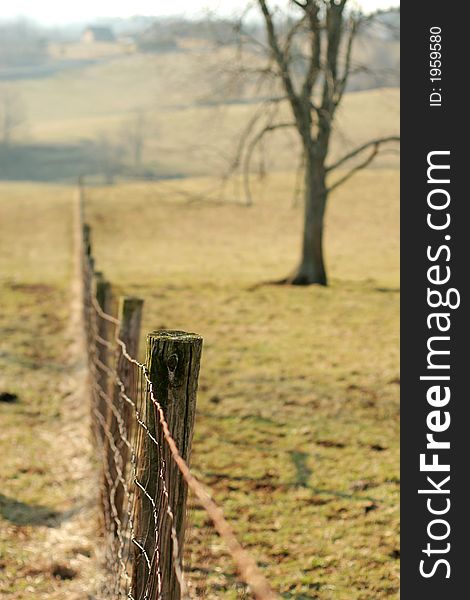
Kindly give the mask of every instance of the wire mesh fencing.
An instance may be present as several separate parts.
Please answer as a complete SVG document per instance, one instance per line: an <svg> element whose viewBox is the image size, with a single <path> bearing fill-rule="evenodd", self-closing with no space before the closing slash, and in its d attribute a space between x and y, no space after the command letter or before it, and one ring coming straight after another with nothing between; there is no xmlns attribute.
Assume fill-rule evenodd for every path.
<svg viewBox="0 0 470 600"><path fill-rule="evenodd" d="M235 565L239 579L245 583L244 596L265 600L277 598L252 558L242 547L222 512L188 466L190 457L196 405L196 396L202 341L200 335L176 331L158 331L147 334L145 363L137 361L143 301L137 298L120 298L117 316L113 315L111 286L96 269L91 247L91 229L83 220L83 204L79 197L79 242L83 276L83 308L90 378L92 430L100 472L101 528L104 534L104 550L106 571L103 598L126 598L130 600L177 600L181 598L210 597L201 592L204 585L192 588L186 579L192 565L183 565L188 489L192 495L191 501L206 513L212 526L225 543L226 551ZM191 537L198 535L196 528L191 528Z"/></svg>

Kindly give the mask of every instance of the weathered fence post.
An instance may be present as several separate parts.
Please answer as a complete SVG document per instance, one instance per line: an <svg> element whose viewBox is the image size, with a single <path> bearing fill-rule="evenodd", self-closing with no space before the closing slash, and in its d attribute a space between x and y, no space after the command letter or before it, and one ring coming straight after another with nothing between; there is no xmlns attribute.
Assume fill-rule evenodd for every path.
<svg viewBox="0 0 470 600"><path fill-rule="evenodd" d="M158 411L149 391L147 389L143 419L148 429L148 434L143 434L137 473L138 479L146 492L140 491L135 520L136 540L139 546L135 545L132 591L134 598L143 598L150 590L149 600L161 597L167 600L178 600L182 597L181 580L181 563L184 539L187 492L187 485L172 456L164 436ZM199 335L177 331L154 331L147 336L147 366L155 400L160 404L171 435L182 457L189 463L196 406L196 395L202 345L202 339Z"/></svg>
<svg viewBox="0 0 470 600"><path fill-rule="evenodd" d="M79 222L78 220L79 225L83 224L84 220L85 191L84 180L83 176L79 176L77 182L77 196L79 212Z"/></svg>
<svg viewBox="0 0 470 600"><path fill-rule="evenodd" d="M91 241L91 228L88 223L84 223L82 227L83 250L85 257L89 260L92 254Z"/></svg>
<svg viewBox="0 0 470 600"><path fill-rule="evenodd" d="M108 374L110 350L108 346L109 340L110 323L96 312L95 341L96 352L95 361L96 376L95 381L97 388L95 391L95 405L98 415L92 415L93 421L96 425L95 431L97 435L97 441L102 442L104 438L104 430L102 425L99 421L99 415L106 421L107 409L107 403L106 399L108 392ZM111 284L105 280L101 272L94 272L94 288L93 292L99 307L103 312L109 314L111 309L111 301L112 297Z"/></svg>
<svg viewBox="0 0 470 600"><path fill-rule="evenodd" d="M105 438L104 462L103 466L108 472L103 474L102 489L104 510L112 516L113 505L118 519L121 524L123 520L123 504L126 491L119 480L118 471L121 470L121 476L125 481L127 464L129 457L128 446L130 442L133 423L132 416L132 406L123 399L123 392L130 396L132 392L132 372L134 367L123 354L123 348L119 345L117 349L117 357L115 366L117 378L112 391L112 405L107 416L107 426L109 438ZM119 302L118 317L120 324L117 334L118 338L125 344L127 353L133 358L138 355L143 302L141 298L129 297L122 297ZM112 530L116 536L118 532L116 524L112 524ZM122 383L123 391L118 382ZM111 487L109 481L113 482Z"/></svg>
<svg viewBox="0 0 470 600"><path fill-rule="evenodd" d="M86 222L81 225L80 264L82 283L83 305L86 324L88 322L87 311L90 311L89 303L92 285L93 281L94 261L92 254L91 227Z"/></svg>

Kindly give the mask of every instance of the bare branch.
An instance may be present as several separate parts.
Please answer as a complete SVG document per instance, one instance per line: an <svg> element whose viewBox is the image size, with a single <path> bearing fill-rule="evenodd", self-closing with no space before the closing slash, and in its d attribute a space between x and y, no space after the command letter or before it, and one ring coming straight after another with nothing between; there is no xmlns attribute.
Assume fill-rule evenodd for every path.
<svg viewBox="0 0 470 600"><path fill-rule="evenodd" d="M353 43L357 33L359 24L359 20L351 16L349 24L349 34L346 47L345 63L342 78L337 82L336 89L335 105L339 104L345 91L348 80L351 73L351 66Z"/></svg>
<svg viewBox="0 0 470 600"><path fill-rule="evenodd" d="M319 119L319 132L318 137L320 144L324 147L327 153L331 131L331 126L337 106L335 99L338 81L338 57L342 36L344 2L336 3L332 1L327 5L325 18L326 24L326 59L325 64L321 66L324 77L322 94L321 109L318 113Z"/></svg>
<svg viewBox="0 0 470 600"><path fill-rule="evenodd" d="M230 166L228 172L225 177L228 177L234 173L239 166L249 138L259 121L264 115L266 111L271 106L277 105L286 99L286 97L272 97L259 105L253 115L249 120L240 137L237 146L237 148ZM275 115L271 115L271 119L275 117Z"/></svg>
<svg viewBox="0 0 470 600"><path fill-rule="evenodd" d="M246 67L242 66L238 67L231 67L227 68L227 72L234 75L238 76L247 75L259 75L264 76L268 75L273 77L277 77L278 73L275 69L268 65L264 66L258 67Z"/></svg>
<svg viewBox="0 0 470 600"><path fill-rule="evenodd" d="M305 14L303 17L295 22L287 33L286 36L286 40L284 46L284 54L287 61L291 56L291 50L292 44L296 34L300 31L305 24L307 19Z"/></svg>
<svg viewBox="0 0 470 600"><path fill-rule="evenodd" d="M329 172L339 167L345 163L361 153L371 147L379 149L380 145L389 142L400 142L400 136L387 136L389 137L380 138L372 140L360 146L348 153L331 165L326 167L326 172Z"/></svg>
<svg viewBox="0 0 470 600"><path fill-rule="evenodd" d="M253 35L247 31L243 29L242 24L237 28L240 35L239 48L240 51L243 44L243 41L247 40L253 45L251 46L259 48L265 53L270 49L265 44Z"/></svg>
<svg viewBox="0 0 470 600"><path fill-rule="evenodd" d="M243 168L244 186L247 206L251 206L253 204L252 199L249 179L251 162L253 153L257 146L259 144L266 134L282 128L286 128L295 127L295 123L291 122L282 122L284 123L269 124L259 131L255 137L253 138L248 146L243 163Z"/></svg>
<svg viewBox="0 0 470 600"><path fill-rule="evenodd" d="M269 45L280 70L280 74L287 94L292 105L294 112L298 114L299 111L298 102L289 68L288 62L279 44L273 21L272 15L265 0L258 0L258 3L262 12L266 25Z"/></svg>
<svg viewBox="0 0 470 600"><path fill-rule="evenodd" d="M307 3L304 4L298 0L292 0L293 3L304 10L306 9L307 5Z"/></svg>
<svg viewBox="0 0 470 600"><path fill-rule="evenodd" d="M379 140L375 140L369 143L364 145L351 153L336 163L335 168L339 164L341 164L368 148L371 148L372 150L365 160L354 167L327 189L329 193L350 179L355 174L359 171L367 167L374 159L380 151L381 144L385 141L397 141L400 139L396 136L395 138L391 138Z"/></svg>
<svg viewBox="0 0 470 600"><path fill-rule="evenodd" d="M310 47L310 56L308 68L302 88L302 95L303 99L308 101L310 99L314 85L321 70L320 62L321 48L321 40L319 16L319 5L315 3L313 4L308 4L305 8L309 23L311 40Z"/></svg>
<svg viewBox="0 0 470 600"><path fill-rule="evenodd" d="M335 189L344 183L348 180L355 174L359 171L367 167L373 160L378 153L378 147L374 147L370 155L361 163L352 169L337 181L331 186L327 188L328 193L330 193Z"/></svg>

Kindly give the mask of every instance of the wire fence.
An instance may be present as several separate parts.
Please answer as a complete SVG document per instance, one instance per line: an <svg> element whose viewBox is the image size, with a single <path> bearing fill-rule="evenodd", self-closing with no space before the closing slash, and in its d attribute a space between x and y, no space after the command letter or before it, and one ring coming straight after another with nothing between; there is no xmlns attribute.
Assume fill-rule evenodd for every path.
<svg viewBox="0 0 470 600"><path fill-rule="evenodd" d="M149 334L146 341L147 355L145 364L137 360L142 309L142 301L135 298L122 298L119 303L118 317L113 316L111 286L96 269L91 246L91 229L83 220L83 199L81 191L78 203L79 252L81 257L84 318L88 357L91 394L91 422L101 474L101 524L104 535L106 574L102 597L135 600L176 600L202 596L190 589L183 564L183 546L185 541L187 493L189 489L199 506L206 512L216 531L223 540L240 578L247 586L247 595L260 600L272 600L276 597L253 559L242 547L222 512L188 466L190 455L202 337L182 332L162 331Z"/></svg>

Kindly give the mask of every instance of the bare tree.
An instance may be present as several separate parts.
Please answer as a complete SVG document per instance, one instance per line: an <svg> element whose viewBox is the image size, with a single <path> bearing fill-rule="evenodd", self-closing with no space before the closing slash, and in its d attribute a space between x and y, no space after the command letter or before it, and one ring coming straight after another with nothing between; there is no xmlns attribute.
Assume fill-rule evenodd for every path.
<svg viewBox="0 0 470 600"><path fill-rule="evenodd" d="M115 181L115 177L119 172L122 165L122 157L124 153L123 147L106 133L100 133L95 143L97 159L100 169L100 170L104 177L107 185L113 185Z"/></svg>
<svg viewBox="0 0 470 600"><path fill-rule="evenodd" d="M288 15L280 18L278 9L273 8L266 0L255 0L262 14L267 40L252 37L251 42L257 47L264 47L268 54L268 63L260 66L256 63L246 69L251 74L257 73L277 84L282 93L268 99L247 125L240 142L235 163L243 165L246 183L252 156L256 148L268 134L279 129L292 128L297 132L301 143L304 174L304 222L301 260L295 271L281 282L299 285L319 284L327 285L323 248L324 217L329 194L358 171L369 165L379 152L383 144L400 141L397 135L372 140L352 150L334 162L328 162L331 136L336 112L343 98L349 77L363 67L354 66L352 59L352 51L355 38L361 26L370 18L347 8L348 0L291 0ZM278 107L284 101L288 101L292 118L280 119ZM327 179L337 167L343 170L336 180L328 186Z"/></svg>
<svg viewBox="0 0 470 600"><path fill-rule="evenodd" d="M147 129L148 125L146 121L144 110L137 110L130 120L125 132L131 152L134 167L139 168L142 164L143 155L147 133Z"/></svg>
<svg viewBox="0 0 470 600"><path fill-rule="evenodd" d="M6 147L10 146L17 128L24 122L24 115L18 95L8 86L0 86L0 144Z"/></svg>

